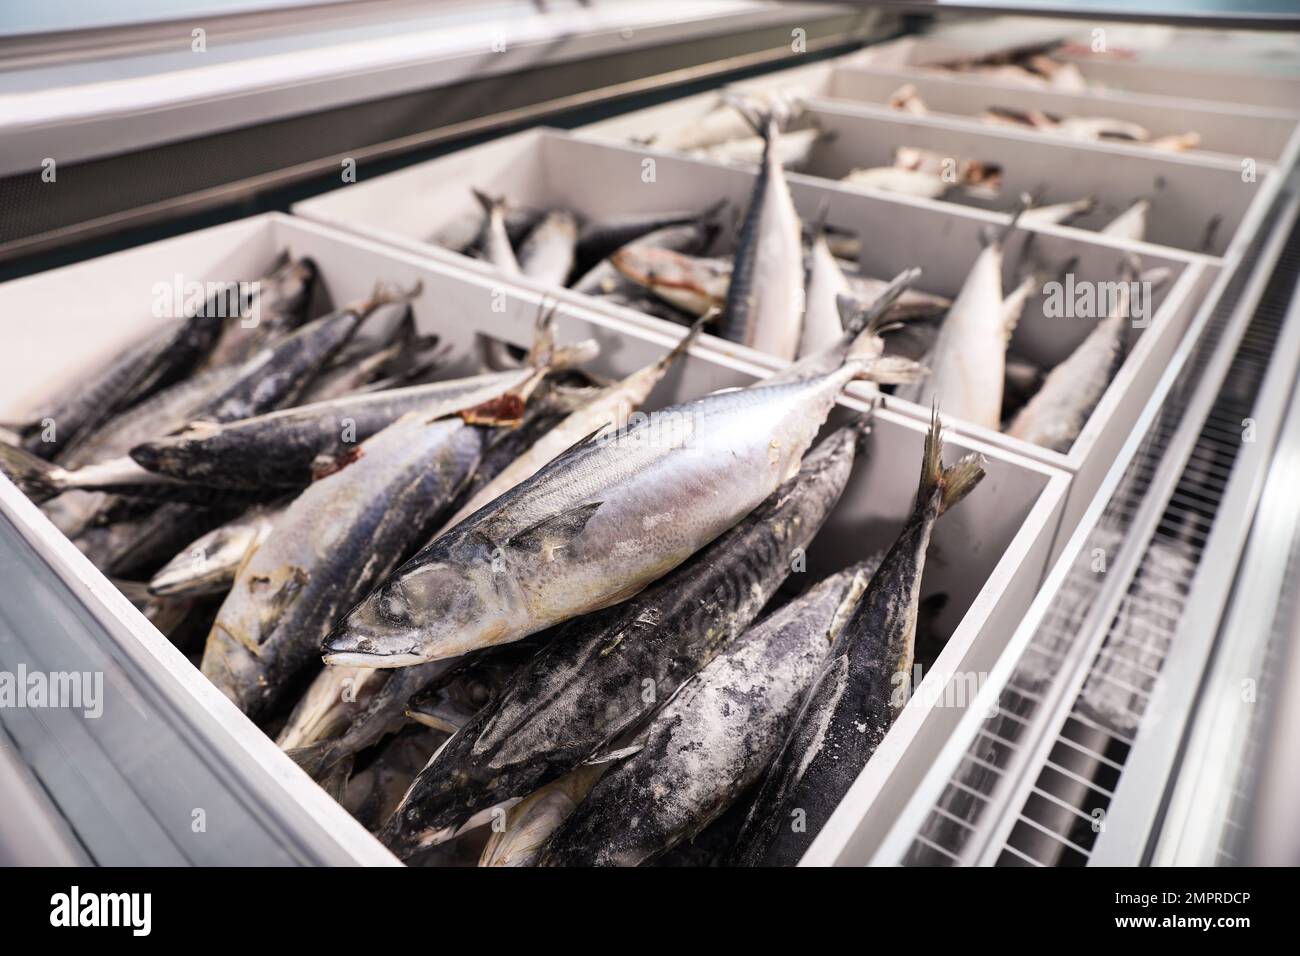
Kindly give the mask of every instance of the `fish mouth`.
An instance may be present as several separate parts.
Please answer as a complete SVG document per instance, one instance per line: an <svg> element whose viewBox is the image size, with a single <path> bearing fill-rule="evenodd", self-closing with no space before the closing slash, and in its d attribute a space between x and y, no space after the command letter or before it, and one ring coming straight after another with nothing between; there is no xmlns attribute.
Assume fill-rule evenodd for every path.
<svg viewBox="0 0 1300 956"><path fill-rule="evenodd" d="M414 652L398 652L326 651L323 656L324 663L333 666L343 666L381 668L400 668L425 663L426 658Z"/></svg>
<svg viewBox="0 0 1300 956"><path fill-rule="evenodd" d="M344 624L326 638L321 648L324 661L327 665L373 668L393 668L409 666L426 662L429 656L421 652L422 644L419 633L407 628L392 628L354 620L350 625Z"/></svg>

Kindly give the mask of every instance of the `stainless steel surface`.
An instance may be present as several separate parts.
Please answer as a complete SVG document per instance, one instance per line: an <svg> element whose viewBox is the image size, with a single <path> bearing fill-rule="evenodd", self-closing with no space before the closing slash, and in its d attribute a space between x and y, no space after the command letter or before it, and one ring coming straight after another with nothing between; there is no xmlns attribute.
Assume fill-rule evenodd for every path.
<svg viewBox="0 0 1300 956"><path fill-rule="evenodd" d="M1147 714L1146 686L1134 686L1134 674L1158 675L1209 524L1200 498L1227 485L1227 469L1196 444L1204 422L1221 395L1220 387L1231 367L1297 212L1293 199L1280 214L1267 220L1243 268L1224 273L1203 313L1198 316L1078 531L1050 576L983 693L877 856L878 861L916 864L991 863L1085 863L1108 818L1114 790L1126 766L1140 719ZM1128 695L1130 709L1097 711L1095 702L1118 688ZM1249 401L1263 378L1262 368L1234 383L1244 391L1228 398ZM1129 673L1116 676L1117 660ZM1198 498L1186 497L1190 483Z"/></svg>
<svg viewBox="0 0 1300 956"><path fill-rule="evenodd" d="M291 84L289 93L302 100L295 115L251 120L235 98L218 99L223 126L185 131L205 106L185 107L177 121L159 127L169 139L142 150L119 144L117 154L71 161L46 141L61 133L57 124L41 140L46 145L21 165L28 171L0 177L0 262L236 204L236 216L259 210L255 204L274 202L274 193L315 179L311 192L341 186L343 163L351 159L361 180L399 164L404 156L425 154L447 143L650 92L778 63L881 34L891 20L876 13L848 11L828 16L823 6L798 27L806 32L805 50L792 51L791 31L797 12L713 22L705 35L685 30L680 37L660 36L657 42L596 51L574 59L543 49L507 73L466 67L457 81L445 77L420 89L373 93L365 102L317 103ZM128 135L145 121L124 116L110 124L103 135ZM57 183L43 183L36 154L58 160ZM15 152L15 138L0 138L0 159ZM92 135L71 127L69 149ZM343 77L344 92L356 100L355 83Z"/></svg>
<svg viewBox="0 0 1300 956"><path fill-rule="evenodd" d="M1215 654L1239 685L1246 660L1239 647L1243 641L1262 646L1270 622L1257 619L1262 595L1250 591L1268 583L1241 581L1224 569L1249 569L1241 555L1260 503L1263 484L1283 438L1288 406L1300 364L1300 299L1294 295L1300 274L1300 235L1292 234L1278 259L1212 409L1205 418L1194 454L1202 464L1190 476L1185 474L1163 522L1195 526L1191 540L1183 540L1178 554L1196 576L1182 583L1187 593L1180 615L1169 622L1165 658L1144 702L1152 716L1139 722L1128 763L1091 859L1099 865L1147 862L1151 850L1149 843L1161 819L1173 775L1195 769L1180 766L1187 724L1198 707L1205 716L1203 688L1208 663ZM1280 571L1287 549L1266 546L1265 560ZM1270 532L1283 532L1285 512L1268 522ZM1220 723L1213 728L1214 737L1227 736L1228 724ZM1208 793L1200 791L1196 802L1208 802Z"/></svg>
<svg viewBox="0 0 1300 956"><path fill-rule="evenodd" d="M1300 337L1300 296L1293 293L1284 329L1291 343L1279 342L1266 390L1250 420L1269 434L1254 436L1260 448L1252 469L1244 472L1237 497L1254 506L1252 515L1226 506L1222 510L1223 539L1249 539L1238 561L1222 553L1232 548L1232 540L1211 541L1211 568L1237 567L1236 575L1206 575L1232 587L1231 601L1220 619L1210 604L1204 617L1188 616L1188 641L1178 641L1182 681L1170 681L1170 696L1197 689L1193 720L1177 754L1177 779L1162 813L1153 863L1175 865L1259 862L1295 864L1300 858L1293 813L1296 795L1294 718L1288 713L1297 675L1287 673L1296 651L1297 558L1300 554L1300 502L1295 493L1295 476L1300 465L1300 396L1294 367L1287 367L1286 356L1295 354L1294 340ZM1127 828L1142 827L1150 795L1134 788L1121 794ZM1196 643L1213 643L1211 664L1202 676L1193 653ZM1158 767L1172 758L1153 745L1136 753ZM1300 250L1294 250L1284 273L1295 279ZM1136 785L1152 772L1131 775Z"/></svg>
<svg viewBox="0 0 1300 956"><path fill-rule="evenodd" d="M87 864L90 860L78 841L76 835L52 805L48 796L7 734L0 727L0 805L5 809L0 815L0 866L69 866Z"/></svg>
<svg viewBox="0 0 1300 956"><path fill-rule="evenodd" d="M1300 22L1300 14L1288 0L1257 0L1248 4L1237 0L1095 0L1003 0L999 2L983 2L979 0L846 0L856 5L905 10L909 12L962 15L983 13L1156 23L1203 27L1245 28L1267 30L1286 29Z"/></svg>

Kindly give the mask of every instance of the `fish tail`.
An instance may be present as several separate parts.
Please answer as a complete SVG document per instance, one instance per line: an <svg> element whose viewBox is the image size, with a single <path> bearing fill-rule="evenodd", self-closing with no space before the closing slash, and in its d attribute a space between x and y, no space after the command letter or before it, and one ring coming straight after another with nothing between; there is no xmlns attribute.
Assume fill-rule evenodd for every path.
<svg viewBox="0 0 1300 956"><path fill-rule="evenodd" d="M1002 249L1013 231L1017 228L1020 216L1035 205L1035 197L1028 193L1022 193L1011 211L1009 219L1006 224L986 235L986 245Z"/></svg>
<svg viewBox="0 0 1300 956"><path fill-rule="evenodd" d="M938 404L936 400L932 406L931 425L925 439L920 480L917 499L919 505L928 501L942 483L942 428L938 411Z"/></svg>
<svg viewBox="0 0 1300 956"><path fill-rule="evenodd" d="M922 274L921 268L909 268L898 274L869 305L864 306L855 297L842 295L836 299L842 313L845 337L851 342L864 333L877 335L884 329L888 312L903 294Z"/></svg>
<svg viewBox="0 0 1300 956"><path fill-rule="evenodd" d="M340 760L331 768L317 778L317 783L335 800L341 802L343 798L347 783L350 778L354 760L349 756Z"/></svg>
<svg viewBox="0 0 1300 956"><path fill-rule="evenodd" d="M63 478L67 474L62 468L40 458L23 448L5 443L0 443L0 471L18 486L29 499L38 504L57 496L67 489Z"/></svg>
<svg viewBox="0 0 1300 956"><path fill-rule="evenodd" d="M370 315L381 306L412 301L422 293L423 283L417 278L410 288L404 289L393 283L377 282L370 297L353 308L363 319Z"/></svg>
<svg viewBox="0 0 1300 956"><path fill-rule="evenodd" d="M942 496L939 513L941 515L965 498L985 476L982 457L974 452L964 456L951 466L943 470L941 477Z"/></svg>
<svg viewBox="0 0 1300 956"><path fill-rule="evenodd" d="M537 369L552 364L557 346L555 332L555 318L559 302L551 302L548 309L547 301L544 297L539 304L539 308L534 328L534 337L524 363Z"/></svg>
<svg viewBox="0 0 1300 956"><path fill-rule="evenodd" d="M720 311L715 307L710 309L693 323L675 346L655 363L656 370L662 374L684 355L691 345L699 335L706 324L716 319Z"/></svg>
<svg viewBox="0 0 1300 956"><path fill-rule="evenodd" d="M973 453L965 456L945 470L942 463L942 427L936 402L932 407L931 427L926 437L918 496L918 506L924 506L937 492L939 496L938 515L942 514L961 501L983 478L985 474L981 456Z"/></svg>
<svg viewBox="0 0 1300 956"><path fill-rule="evenodd" d="M491 215L496 209L505 205L504 197L493 197L483 191L472 187L471 192L474 197L482 207L486 214Z"/></svg>
<svg viewBox="0 0 1300 956"><path fill-rule="evenodd" d="M331 772L346 756L340 751L335 740L325 740L286 751L286 755L317 782L327 781Z"/></svg>
<svg viewBox="0 0 1300 956"><path fill-rule="evenodd" d="M913 384L923 379L929 372L927 367L917 362L901 356L879 355L856 355L850 354L849 358L856 361L860 367L854 377L880 384L892 384L896 385Z"/></svg>

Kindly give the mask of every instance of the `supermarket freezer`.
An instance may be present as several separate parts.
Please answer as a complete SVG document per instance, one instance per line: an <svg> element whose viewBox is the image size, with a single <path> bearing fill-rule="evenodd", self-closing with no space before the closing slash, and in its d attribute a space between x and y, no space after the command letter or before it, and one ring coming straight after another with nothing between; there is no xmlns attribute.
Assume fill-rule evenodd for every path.
<svg viewBox="0 0 1300 956"><path fill-rule="evenodd" d="M1266 714L1283 703L1269 676L1294 656L1289 578L1278 562L1296 546L1296 527L1275 489L1289 459L1297 347L1294 315L1296 118L1271 91L1293 80L1239 71L1235 86L1261 92L1258 182L1209 253L1139 242L1137 251L1183 270L1142 364L1114 386L1098 452L1063 461L954 422L954 444L985 453L1009 503L968 519L937 544L949 647L915 697L942 702L945 680L973 671L986 675L979 698L963 707L910 704L810 852L804 863L1130 863L1252 859L1251 814L1233 795L1276 784L1287 741ZM383 863L395 860L223 699L85 558L7 483L0 487L10 546L7 577L25 597L5 608L6 660L57 671L90 658L129 707L88 735L85 721L46 727L41 711L6 713L7 753L30 764L26 793L48 798L50 843L69 861ZM31 314L65 293L72 313L97 307L101 322L52 317L44 336L22 341L6 358L7 419L139 330L148 316L114 282L167 270L256 276L282 247L312 252L338 302L360 293L377 271L424 278L432 296L417 313L424 329L454 336L431 303L468 302L502 280L427 243L436 222L404 234L402 178L440 182L465 152L336 191L294 207L299 219L272 216L196 233L7 285L0 293L8 314ZM624 373L673 340L671 329L641 316L561 293L564 338L595 334L606 346L606 372ZM915 220L919 245L941 220L970 230L997 217L991 210L860 195L810 171L790 176L797 196L836 196L846 209L861 207L862 227ZM656 401L750 381L774 367L768 357L706 339ZM872 120L848 84L882 53L871 48L816 67L741 82L763 86L816 83L817 109ZM576 134L546 133L490 143L481 155L538 152L547 136L592 169L619 124L644 131L666 115L649 109ZM925 411L886 398L877 439L893 459L912 460ZM525 346L532 312L546 290L511 282L508 316L475 331ZM1225 645L1259 677L1261 707L1245 709L1226 694L1207 700L1204 674L1228 688L1240 669L1224 669ZM847 528L875 519L854 509L900 509L912 476L874 468L860 480L889 490L882 503L851 500ZM1119 169L1152 161L1125 149L1048 143L1047 149ZM1043 227L1044 235L1085 256L1126 251L1085 229ZM692 159L683 176L742 193L748 173ZM1131 108L1176 109L1180 77L1162 89L1153 65ZM973 119L954 117L919 123L942 141L987 136ZM953 567L958 534L980 544L980 569L964 576ZM927 38L909 39L900 80L925 71ZM1184 795L1197 779L1220 785L1217 816ZM1276 618L1243 628L1232 619L1278 594ZM1252 747L1231 747L1240 771L1223 773L1226 719ZM1221 156L1180 161L1190 174L1223 171ZM1227 116L1233 108L1202 99L1193 107L1198 117ZM1234 199L1192 188L1204 204ZM1250 443L1239 441L1244 420L1256 422ZM1264 807L1280 797L1261 788ZM826 553L822 568L846 559Z"/></svg>

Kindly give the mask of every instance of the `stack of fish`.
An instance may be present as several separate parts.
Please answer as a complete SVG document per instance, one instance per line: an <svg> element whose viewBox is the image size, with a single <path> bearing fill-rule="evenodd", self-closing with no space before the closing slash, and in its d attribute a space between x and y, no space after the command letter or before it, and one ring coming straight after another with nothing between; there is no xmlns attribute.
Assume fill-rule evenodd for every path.
<svg viewBox="0 0 1300 956"><path fill-rule="evenodd" d="M177 641L205 634L192 655L205 675L404 859L432 862L638 864L663 857L725 816L747 811L744 831L728 850L738 861L794 862L817 828L775 840L791 801L806 801L820 823L888 729L908 691L892 675L910 673L925 554L933 522L977 483L983 470L971 459L943 470L937 414L927 441L916 504L887 553L837 573L761 618L840 498L870 426L868 415L815 440L843 388L853 379L912 381L922 373L914 363L881 355L879 328L917 272L903 273L866 308L852 308L835 340L769 379L629 419L700 329L698 322L664 358L612 385L575 384L570 367L595 356L591 342L559 348L547 314L520 369L428 382L430 341L415 335L408 294L380 291L367 301L306 321L315 268L299 261L276 272L273 319L254 341L237 344L241 322L195 314L180 324L193 349L183 366L126 375L119 360L92 383L114 410L102 416L78 405L52 449L28 428L0 447L3 470L49 510L66 495L95 495L94 511L75 540L91 553L90 531L170 516L193 538L163 555L157 543L121 583ZM847 760L808 738L808 726L827 722L839 732L856 721L870 727Z"/></svg>

